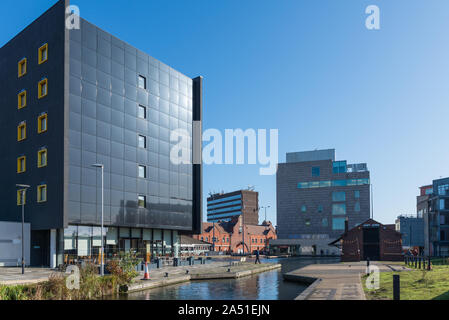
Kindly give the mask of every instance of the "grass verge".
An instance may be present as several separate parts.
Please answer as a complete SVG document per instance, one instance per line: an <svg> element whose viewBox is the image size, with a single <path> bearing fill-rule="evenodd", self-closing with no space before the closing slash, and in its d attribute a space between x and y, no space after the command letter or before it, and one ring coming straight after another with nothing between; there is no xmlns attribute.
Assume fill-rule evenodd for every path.
<svg viewBox="0 0 449 320"><path fill-rule="evenodd" d="M376 290L369 290L366 286L366 275L362 276L362 284L367 300L393 300L393 274L400 274L400 294L401 300L449 300L449 266L445 265L441 266L433 266L433 270L429 271L423 270L417 270L398 272L380 272L380 288Z"/></svg>

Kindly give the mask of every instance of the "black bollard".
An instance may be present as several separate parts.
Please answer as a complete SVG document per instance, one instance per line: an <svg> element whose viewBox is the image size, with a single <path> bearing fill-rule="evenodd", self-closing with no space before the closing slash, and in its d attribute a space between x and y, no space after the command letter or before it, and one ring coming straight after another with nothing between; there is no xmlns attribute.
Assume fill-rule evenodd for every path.
<svg viewBox="0 0 449 320"><path fill-rule="evenodd" d="M418 264L418 257L415 257L415 262L414 260L415 264L415 268L417 268Z"/></svg>
<svg viewBox="0 0 449 320"><path fill-rule="evenodd" d="M421 259L423 258L419 257L418 260L419 258L418 264L418 268L421 269Z"/></svg>
<svg viewBox="0 0 449 320"><path fill-rule="evenodd" d="M400 300L400 275L393 275L393 300Z"/></svg>
<svg viewBox="0 0 449 320"><path fill-rule="evenodd" d="M431 257L430 256L428 257L427 270L431 270Z"/></svg>

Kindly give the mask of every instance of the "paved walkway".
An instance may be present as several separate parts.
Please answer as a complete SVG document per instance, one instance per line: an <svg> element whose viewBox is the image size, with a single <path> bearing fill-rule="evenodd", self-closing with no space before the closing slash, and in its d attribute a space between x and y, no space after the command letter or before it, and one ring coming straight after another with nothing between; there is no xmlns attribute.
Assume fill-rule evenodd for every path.
<svg viewBox="0 0 449 320"><path fill-rule="evenodd" d="M293 271L284 275L285 280L305 282L314 283L296 299L301 300L366 300L361 281L361 275L366 273L366 261L361 262L330 264L316 264L307 266ZM374 261L370 264L378 267L380 272L403 271L410 270L398 264L389 264L386 262L378 262Z"/></svg>
<svg viewBox="0 0 449 320"><path fill-rule="evenodd" d="M49 276L56 271L47 268L25 268L25 273L23 276L21 267L0 267L0 284L7 285L30 284L47 281Z"/></svg>

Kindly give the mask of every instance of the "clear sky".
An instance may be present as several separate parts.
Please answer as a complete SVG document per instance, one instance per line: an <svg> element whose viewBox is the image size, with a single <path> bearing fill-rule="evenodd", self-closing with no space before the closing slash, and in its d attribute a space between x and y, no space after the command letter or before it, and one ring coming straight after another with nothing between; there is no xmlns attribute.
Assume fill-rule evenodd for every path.
<svg viewBox="0 0 449 320"><path fill-rule="evenodd" d="M285 162L285 152L330 148L336 148L337 159L368 163L374 188L374 218L384 223L393 223L398 213L411 214L416 212L416 198L419 186L431 183L433 179L449 176L449 0L356 0L281 0L161 0L105 1L72 0L80 8L82 17L189 76L193 78L201 74L204 78L204 129L253 128L279 128L279 162ZM267 217L276 223L276 176L259 176L259 165L211 165L204 167L204 198L211 191L231 191L253 185L260 194L260 206L271 205ZM19 11L16 0L2 0L0 46L5 43L52 5L56 0L22 0ZM366 30L365 25L365 8L372 3L380 7L380 30Z"/></svg>

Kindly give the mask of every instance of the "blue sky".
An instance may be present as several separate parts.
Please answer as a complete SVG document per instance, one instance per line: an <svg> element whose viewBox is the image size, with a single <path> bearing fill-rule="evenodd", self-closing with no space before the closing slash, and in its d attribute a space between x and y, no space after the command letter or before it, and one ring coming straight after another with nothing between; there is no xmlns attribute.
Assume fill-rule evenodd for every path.
<svg viewBox="0 0 449 320"><path fill-rule="evenodd" d="M279 161L284 162L286 152L328 148L336 148L337 159L368 163L374 188L374 218L384 223L392 223L399 213L415 213L418 186L431 183L432 179L449 176L448 122L449 118L449 45L447 38L449 27L449 2L445 0L406 0L335 1L331 0L244 0L188 0L126 1L79 0L71 2L80 7L82 17L191 77L202 75L204 79L204 129L249 128L279 128ZM260 206L270 205L267 218L276 221L276 176L259 176L259 165L212 165L204 167L204 197L210 191L231 191L253 185L260 194ZM55 0L22 0L20 10L16 10L16 1L2 0L3 8L0 12L0 44L4 44L53 4ZM365 29L365 8L372 4L378 5L381 13L381 29L374 31Z"/></svg>

